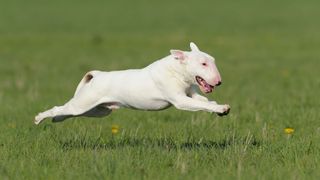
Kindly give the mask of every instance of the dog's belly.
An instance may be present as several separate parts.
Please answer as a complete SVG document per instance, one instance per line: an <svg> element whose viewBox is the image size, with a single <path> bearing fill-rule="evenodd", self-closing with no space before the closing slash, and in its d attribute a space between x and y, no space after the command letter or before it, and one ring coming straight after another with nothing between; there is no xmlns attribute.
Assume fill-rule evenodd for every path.
<svg viewBox="0 0 320 180"><path fill-rule="evenodd" d="M95 93L93 94L100 94L97 96L103 96L107 101L102 101L102 103L113 102L117 103L120 107L124 107L136 109L147 110L161 110L167 108L171 105L166 99L163 95L161 91L154 82L150 75L148 71L142 70L128 70L126 71L110 72L106 72L102 73L94 78L91 85L90 84L90 89L94 89Z"/></svg>
<svg viewBox="0 0 320 180"><path fill-rule="evenodd" d="M171 106L172 105L168 102L163 100L144 100L146 101L138 102L129 103L125 105L123 105L129 108L135 109L148 110L154 111L161 110L165 109Z"/></svg>

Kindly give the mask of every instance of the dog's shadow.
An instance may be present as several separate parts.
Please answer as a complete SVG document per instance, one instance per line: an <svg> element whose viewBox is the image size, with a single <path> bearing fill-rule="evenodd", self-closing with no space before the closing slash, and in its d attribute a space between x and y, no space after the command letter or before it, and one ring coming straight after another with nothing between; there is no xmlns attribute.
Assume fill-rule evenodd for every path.
<svg viewBox="0 0 320 180"><path fill-rule="evenodd" d="M236 145L245 145L253 147L258 147L262 144L260 142L254 139L250 142L246 142L246 140L241 138L236 141L233 139L227 139L219 141L207 140L194 140L178 141L172 138L152 138L144 137L140 138L134 137L125 137L127 138L115 139L111 139L106 142L103 139L99 138L95 140L90 139L86 138L66 139L58 141L61 148L66 151L73 150L81 149L92 150L101 150L118 149L130 147L133 148L137 147L142 148L154 148L168 150L196 150L200 149L204 150L217 149L223 150Z"/></svg>

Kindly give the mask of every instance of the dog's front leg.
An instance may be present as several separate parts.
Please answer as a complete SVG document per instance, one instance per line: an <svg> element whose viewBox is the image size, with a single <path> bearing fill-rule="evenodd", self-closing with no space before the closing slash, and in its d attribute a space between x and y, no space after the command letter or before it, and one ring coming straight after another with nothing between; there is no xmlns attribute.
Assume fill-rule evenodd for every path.
<svg viewBox="0 0 320 180"><path fill-rule="evenodd" d="M207 102L191 98L187 96L180 95L173 98L174 99L170 102L178 109L192 111L197 111L202 110L204 111L217 113L223 115L227 115L230 110L230 106L228 105L221 105L210 103L209 101Z"/></svg>
<svg viewBox="0 0 320 180"><path fill-rule="evenodd" d="M209 102L212 104L218 105L217 104L217 102L215 101L211 101L207 98L203 96L198 93L195 87L191 87L188 92L188 96L192 98L200 101Z"/></svg>
<svg viewBox="0 0 320 180"><path fill-rule="evenodd" d="M217 102L215 101L211 101L207 98L203 96L201 96L201 95L197 93L193 93L191 96L193 99L201 101L208 102L212 104L217 105Z"/></svg>

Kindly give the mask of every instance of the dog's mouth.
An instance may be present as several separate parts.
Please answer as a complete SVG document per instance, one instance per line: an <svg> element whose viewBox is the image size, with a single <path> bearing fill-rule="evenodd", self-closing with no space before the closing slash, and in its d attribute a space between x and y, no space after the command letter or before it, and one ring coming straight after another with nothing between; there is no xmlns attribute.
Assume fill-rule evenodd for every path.
<svg viewBox="0 0 320 180"><path fill-rule="evenodd" d="M195 77L197 82L199 86L201 91L205 93L211 93L213 91L214 87L214 86L211 85L206 82L202 77L198 76Z"/></svg>

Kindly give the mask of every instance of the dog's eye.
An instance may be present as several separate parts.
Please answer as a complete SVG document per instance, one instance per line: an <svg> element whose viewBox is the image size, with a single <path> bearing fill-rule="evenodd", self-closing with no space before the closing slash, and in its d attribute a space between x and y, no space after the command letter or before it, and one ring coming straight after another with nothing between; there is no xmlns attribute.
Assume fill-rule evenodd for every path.
<svg viewBox="0 0 320 180"><path fill-rule="evenodd" d="M207 64L206 63L202 63L203 66L207 66Z"/></svg>

